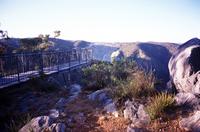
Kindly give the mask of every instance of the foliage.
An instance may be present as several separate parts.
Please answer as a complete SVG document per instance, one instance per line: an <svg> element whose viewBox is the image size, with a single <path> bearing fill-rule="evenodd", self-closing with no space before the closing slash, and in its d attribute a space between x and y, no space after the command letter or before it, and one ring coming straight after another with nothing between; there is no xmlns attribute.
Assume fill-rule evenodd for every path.
<svg viewBox="0 0 200 132"><path fill-rule="evenodd" d="M126 80L129 75L131 72L132 71L136 68L135 62L131 62L124 60L120 60L122 61L114 61L112 64L112 70L111 72L113 81L114 80Z"/></svg>
<svg viewBox="0 0 200 132"><path fill-rule="evenodd" d="M136 98L148 97L155 93L155 90L154 85L156 82L156 80L152 72L147 72L147 73L139 69L135 70L134 70L131 75L129 75L127 80L125 81L121 81L115 89L113 89L113 97L118 100L120 100L122 98L128 98L132 99L133 97Z"/></svg>
<svg viewBox="0 0 200 132"><path fill-rule="evenodd" d="M0 30L0 38L9 39L8 32L6 31Z"/></svg>
<svg viewBox="0 0 200 132"><path fill-rule="evenodd" d="M96 62L98 63L94 64L91 66L83 69L83 74L84 78L83 82L88 86L93 85L90 87L93 87L95 89L100 89L104 87L109 83L111 82L111 77L110 79L111 73L111 64L104 62Z"/></svg>
<svg viewBox="0 0 200 132"><path fill-rule="evenodd" d="M122 81L126 80L131 72L136 68L136 66L134 62L128 62L124 60L122 61L120 61L112 63L112 64L108 62L101 62L99 61L95 63L89 67L83 69L83 75L84 81L83 79L84 84L94 89L100 89L105 87L109 85L110 86L115 86L119 85Z"/></svg>
<svg viewBox="0 0 200 132"><path fill-rule="evenodd" d="M174 100L173 95L165 93L161 93L151 98L151 101L149 105L147 106L146 111L147 111L149 115L152 120L157 118L167 109L172 107L174 103Z"/></svg>
<svg viewBox="0 0 200 132"><path fill-rule="evenodd" d="M41 38L27 38L23 39L20 39L20 50L23 51L27 51L31 52L39 50L38 48L39 44L43 41L42 40Z"/></svg>
<svg viewBox="0 0 200 132"><path fill-rule="evenodd" d="M60 30L55 30L54 33L54 38L59 37L61 32Z"/></svg>

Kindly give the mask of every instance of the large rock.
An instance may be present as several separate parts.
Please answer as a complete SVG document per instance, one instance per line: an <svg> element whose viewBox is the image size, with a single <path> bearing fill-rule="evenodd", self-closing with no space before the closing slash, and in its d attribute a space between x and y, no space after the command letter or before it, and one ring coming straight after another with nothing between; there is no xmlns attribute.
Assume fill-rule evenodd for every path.
<svg viewBox="0 0 200 132"><path fill-rule="evenodd" d="M66 127L64 123L54 123L46 129L46 131L53 132L65 132L66 128Z"/></svg>
<svg viewBox="0 0 200 132"><path fill-rule="evenodd" d="M78 84L74 84L69 87L70 88L69 91L70 96L69 97L67 100L68 103L71 101L75 100L81 92L82 91L82 87Z"/></svg>
<svg viewBox="0 0 200 132"><path fill-rule="evenodd" d="M125 102L124 118L126 119L130 119L132 122L132 126L137 127L144 127L150 123L150 119L149 115L145 112L144 107L143 105L135 103L134 101L129 101L129 100Z"/></svg>
<svg viewBox="0 0 200 132"><path fill-rule="evenodd" d="M29 123L28 123L19 130L19 132L26 132L28 131L39 132L43 131L49 127L52 123L52 121L49 116L41 116L33 118Z"/></svg>
<svg viewBox="0 0 200 132"><path fill-rule="evenodd" d="M178 93L175 97L175 103L177 106L186 105L193 107L197 107L199 105L200 101L199 100L194 94L190 93Z"/></svg>
<svg viewBox="0 0 200 132"><path fill-rule="evenodd" d="M70 95L75 95L75 96L79 94L81 91L82 87L78 84L74 84L70 86Z"/></svg>
<svg viewBox="0 0 200 132"><path fill-rule="evenodd" d="M114 115L116 117L120 116L119 115L119 111L118 113L115 103L116 102L112 102L114 101L109 97L108 92L108 90L106 89L101 89L103 90L98 90L88 95L88 98L93 101L97 101L103 105L104 107L104 112L105 110L107 114L108 113Z"/></svg>
<svg viewBox="0 0 200 132"><path fill-rule="evenodd" d="M106 89L101 89L103 90L98 90L88 95L88 98L93 101L97 101L101 103L101 104L105 106L106 105L112 103L112 99L108 96L108 90Z"/></svg>
<svg viewBox="0 0 200 132"><path fill-rule="evenodd" d="M200 111L196 111L192 116L187 118L183 118L180 122L180 127L186 130L186 131L199 132L200 130Z"/></svg>
<svg viewBox="0 0 200 132"><path fill-rule="evenodd" d="M104 110L108 113L109 113L115 116L116 117L120 116L119 115L119 111L118 113L116 106L114 102L113 102L111 103L110 103L105 106L104 105Z"/></svg>
<svg viewBox="0 0 200 132"><path fill-rule="evenodd" d="M49 112L49 114L50 118L54 119L58 118L60 114L59 115L59 110L57 109L51 109Z"/></svg>
<svg viewBox="0 0 200 132"><path fill-rule="evenodd" d="M115 61L119 61L123 59L124 59L124 55L123 51L119 50L115 51L111 54L111 62Z"/></svg>
<svg viewBox="0 0 200 132"><path fill-rule="evenodd" d="M192 39L180 46L171 58L168 65L171 80L174 84L178 92L187 92L195 94L200 94L200 40L196 38L195 38L193 39Z"/></svg>

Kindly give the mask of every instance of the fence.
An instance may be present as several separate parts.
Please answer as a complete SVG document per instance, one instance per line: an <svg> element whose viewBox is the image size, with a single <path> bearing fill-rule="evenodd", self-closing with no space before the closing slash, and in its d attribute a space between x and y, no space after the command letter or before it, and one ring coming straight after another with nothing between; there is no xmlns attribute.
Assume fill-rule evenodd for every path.
<svg viewBox="0 0 200 132"><path fill-rule="evenodd" d="M33 77L37 76L41 74L50 74L75 67L84 64L88 62L92 59L92 49L88 48L83 48L85 49L73 49L69 51L53 51L25 53L17 53L0 55L0 88L5 86L8 85L22 82L27 80Z"/></svg>

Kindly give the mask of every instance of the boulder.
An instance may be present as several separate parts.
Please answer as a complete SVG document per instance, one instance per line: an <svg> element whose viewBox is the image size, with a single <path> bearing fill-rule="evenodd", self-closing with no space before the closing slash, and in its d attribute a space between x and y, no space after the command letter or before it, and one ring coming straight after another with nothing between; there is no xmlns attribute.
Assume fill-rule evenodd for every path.
<svg viewBox="0 0 200 132"><path fill-rule="evenodd" d="M179 46L177 50L172 56L169 61L168 66L170 74L171 81L173 82L178 92L187 92L195 94L200 94L200 51L200 39L196 38L194 38Z"/></svg>
<svg viewBox="0 0 200 132"><path fill-rule="evenodd" d="M46 129L46 131L55 132L65 132L66 127L64 123L54 123Z"/></svg>
<svg viewBox="0 0 200 132"><path fill-rule="evenodd" d="M101 103L101 104L105 106L106 105L112 103L112 99L108 96L108 90L106 89L101 89L103 90L98 90L88 95L88 98L93 101L97 101Z"/></svg>
<svg viewBox="0 0 200 132"><path fill-rule="evenodd" d="M123 60L121 59L124 59L124 55L123 51L119 50L115 51L111 54L111 62Z"/></svg>
<svg viewBox="0 0 200 132"><path fill-rule="evenodd" d="M74 84L69 87L70 88L69 91L70 96L69 97L67 100L67 102L74 101L72 100L76 99L82 90L82 87L78 84Z"/></svg>
<svg viewBox="0 0 200 132"><path fill-rule="evenodd" d="M180 122L179 125L180 123L180 127L187 131L198 132L200 131L200 111L195 111L193 115L187 118L183 118Z"/></svg>
<svg viewBox="0 0 200 132"><path fill-rule="evenodd" d="M70 86L70 95L77 95L81 92L81 88L83 88L78 84L74 84Z"/></svg>
<svg viewBox="0 0 200 132"><path fill-rule="evenodd" d="M53 118L54 119L58 118L59 116L59 110L55 109L51 109L49 112L49 117Z"/></svg>
<svg viewBox="0 0 200 132"><path fill-rule="evenodd" d="M124 113L124 118L127 119L134 120L135 117L137 112L138 106L138 104L133 102L134 101L127 100L125 103L125 109L123 113Z"/></svg>
<svg viewBox="0 0 200 132"><path fill-rule="evenodd" d="M101 89L103 90L98 90L88 95L88 98L93 101L97 101L101 103L104 107L104 111L105 111L110 114L114 115L116 117L120 116L119 115L118 111L117 110L116 106L112 99L110 98L108 94L108 90L106 89Z"/></svg>
<svg viewBox="0 0 200 132"><path fill-rule="evenodd" d="M104 109L106 112L111 114L115 116L116 117L120 116L119 115L119 112L117 111L116 106L114 102L107 104L104 108Z"/></svg>
<svg viewBox="0 0 200 132"><path fill-rule="evenodd" d="M26 132L28 131L39 132L43 131L49 127L52 123L52 121L49 116L38 116L40 117L36 117L34 118L19 130L19 132Z"/></svg>
<svg viewBox="0 0 200 132"><path fill-rule="evenodd" d="M194 107L198 106L199 102L199 100L194 94L190 93L179 93L175 96L174 100L175 98L175 104L178 106L184 105L188 105Z"/></svg>
<svg viewBox="0 0 200 132"><path fill-rule="evenodd" d="M129 101L129 100L125 102L124 118L126 119L130 119L132 122L132 126L141 128L142 127L143 127L149 124L150 123L150 119L149 115L145 112L144 107L142 104L138 104L133 101Z"/></svg>

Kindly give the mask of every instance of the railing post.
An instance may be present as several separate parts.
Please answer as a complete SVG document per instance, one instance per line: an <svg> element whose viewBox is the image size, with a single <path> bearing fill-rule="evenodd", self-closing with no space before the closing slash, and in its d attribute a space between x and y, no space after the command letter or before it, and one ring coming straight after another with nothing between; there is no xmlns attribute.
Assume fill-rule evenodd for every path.
<svg viewBox="0 0 200 132"><path fill-rule="evenodd" d="M17 70L18 82L20 82L20 74L19 67L19 63L18 54L17 56Z"/></svg>
<svg viewBox="0 0 200 132"><path fill-rule="evenodd" d="M60 52L58 52L57 57L57 70L59 73L59 65L60 61L59 60L60 56Z"/></svg>
<svg viewBox="0 0 200 132"><path fill-rule="evenodd" d="M68 55L69 66L69 70L71 66L71 52L69 50Z"/></svg>
<svg viewBox="0 0 200 132"><path fill-rule="evenodd" d="M86 48L85 50L86 62L87 64L88 58L88 50Z"/></svg>
<svg viewBox="0 0 200 132"><path fill-rule="evenodd" d="M81 49L80 48L78 52L78 56L79 66L81 62Z"/></svg>
<svg viewBox="0 0 200 132"><path fill-rule="evenodd" d="M93 62L94 57L93 59L94 56L93 55L93 50L91 48L91 59Z"/></svg>
<svg viewBox="0 0 200 132"><path fill-rule="evenodd" d="M43 74L44 73L43 66L43 52L41 50L40 55L40 74Z"/></svg>

